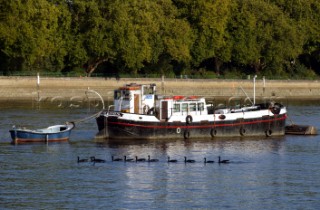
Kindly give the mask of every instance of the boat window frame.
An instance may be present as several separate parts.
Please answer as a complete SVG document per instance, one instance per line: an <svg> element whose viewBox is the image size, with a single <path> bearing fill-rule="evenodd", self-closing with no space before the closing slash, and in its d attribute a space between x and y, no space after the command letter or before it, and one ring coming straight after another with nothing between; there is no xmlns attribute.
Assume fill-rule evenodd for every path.
<svg viewBox="0 0 320 210"><path fill-rule="evenodd" d="M126 89L124 89L123 91L122 89L121 95L123 100L126 100L131 101L132 97L133 99L133 94L130 90Z"/></svg>
<svg viewBox="0 0 320 210"><path fill-rule="evenodd" d="M181 103L182 107L181 105L181 109L182 115L184 112L188 113L189 111L189 103L188 102L185 102Z"/></svg>
<svg viewBox="0 0 320 210"><path fill-rule="evenodd" d="M198 102L197 105L198 110L200 113L200 115L203 111L204 113L205 107L204 102Z"/></svg>
<svg viewBox="0 0 320 210"><path fill-rule="evenodd" d="M174 103L173 106L173 113L177 113L181 112L181 103Z"/></svg>
<svg viewBox="0 0 320 210"><path fill-rule="evenodd" d="M121 98L122 94L121 90L115 90L114 93L114 100L119 100Z"/></svg>
<svg viewBox="0 0 320 210"><path fill-rule="evenodd" d="M197 110L197 103L196 102L193 102L189 103L189 111L192 112L196 112Z"/></svg>
<svg viewBox="0 0 320 210"><path fill-rule="evenodd" d="M154 88L150 86L143 86L143 95L153 95L154 93Z"/></svg>

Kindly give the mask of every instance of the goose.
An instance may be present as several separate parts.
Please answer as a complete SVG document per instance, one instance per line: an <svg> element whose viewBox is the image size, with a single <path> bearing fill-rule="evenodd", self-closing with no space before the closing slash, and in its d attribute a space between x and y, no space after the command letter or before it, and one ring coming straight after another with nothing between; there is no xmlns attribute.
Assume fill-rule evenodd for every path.
<svg viewBox="0 0 320 210"><path fill-rule="evenodd" d="M124 159L120 158L114 158L114 156L112 156L112 161L122 161Z"/></svg>
<svg viewBox="0 0 320 210"><path fill-rule="evenodd" d="M185 158L185 161L183 162L188 163L195 163L195 160L187 159L187 157L183 157Z"/></svg>
<svg viewBox="0 0 320 210"><path fill-rule="evenodd" d="M124 162L130 162L134 160L131 158L127 158L125 155L124 157Z"/></svg>
<svg viewBox="0 0 320 210"><path fill-rule="evenodd" d="M158 162L160 160L156 159L150 159L150 155L148 155L148 162Z"/></svg>
<svg viewBox="0 0 320 210"><path fill-rule="evenodd" d="M94 157L96 156L92 156L90 157L91 161L91 162L98 163L102 163L106 162L106 161L102 159L98 159Z"/></svg>
<svg viewBox="0 0 320 210"><path fill-rule="evenodd" d="M147 160L144 158L138 158L138 156L136 156L136 162L143 162Z"/></svg>
<svg viewBox="0 0 320 210"><path fill-rule="evenodd" d="M214 161L210 160L206 161L208 160L205 158L204 159L204 163L214 163Z"/></svg>
<svg viewBox="0 0 320 210"><path fill-rule="evenodd" d="M77 158L78 158L77 161L79 163L84 162L88 162L90 160L86 159L80 159L79 155Z"/></svg>
<svg viewBox="0 0 320 210"><path fill-rule="evenodd" d="M229 160L221 160L221 157L219 155L218 159L218 163L223 163L224 164L229 163Z"/></svg>
<svg viewBox="0 0 320 210"><path fill-rule="evenodd" d="M170 159L169 155L168 158L168 162L170 162L174 163L178 162L178 161L174 159Z"/></svg>

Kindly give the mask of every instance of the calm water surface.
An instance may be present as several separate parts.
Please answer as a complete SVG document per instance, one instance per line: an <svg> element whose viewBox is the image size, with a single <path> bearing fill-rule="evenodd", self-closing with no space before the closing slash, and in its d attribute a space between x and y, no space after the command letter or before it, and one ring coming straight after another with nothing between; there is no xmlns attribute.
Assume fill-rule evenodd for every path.
<svg viewBox="0 0 320 210"><path fill-rule="evenodd" d="M94 120L77 124L68 143L10 145L9 129L14 124L37 128L83 118L97 112L86 108L72 108L42 107L38 109L29 104L25 105L10 104L1 106L0 135L0 209L165 209L318 209L320 205L320 136L292 136L265 138L245 138L205 140L189 140L147 141L121 142L95 139L97 128ZM288 106L290 120L296 123L315 125L320 132L320 109L318 104L304 106L298 105ZM118 157L148 157L157 158L160 162L150 163L137 163L111 162L111 155ZM77 156L84 158L95 156L106 160L106 163L77 163ZM222 158L231 160L231 164L203 164L203 158L217 161L219 154ZM184 156L197 161L192 164L183 163ZM178 159L178 163L166 163L167 157Z"/></svg>

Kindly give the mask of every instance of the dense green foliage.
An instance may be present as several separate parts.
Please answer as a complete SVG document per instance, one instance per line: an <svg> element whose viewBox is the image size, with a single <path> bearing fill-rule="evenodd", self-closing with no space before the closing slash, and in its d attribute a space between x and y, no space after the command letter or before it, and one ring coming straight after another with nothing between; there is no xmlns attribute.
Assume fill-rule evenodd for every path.
<svg viewBox="0 0 320 210"><path fill-rule="evenodd" d="M0 0L0 58L2 74L7 75L13 72L49 72L63 75L73 73L91 75L94 71L106 75L133 74L147 74L173 76L190 74L212 77L227 75L242 77L249 74L263 75L274 78L314 78L320 74L320 1L315 0L171 0Z"/></svg>

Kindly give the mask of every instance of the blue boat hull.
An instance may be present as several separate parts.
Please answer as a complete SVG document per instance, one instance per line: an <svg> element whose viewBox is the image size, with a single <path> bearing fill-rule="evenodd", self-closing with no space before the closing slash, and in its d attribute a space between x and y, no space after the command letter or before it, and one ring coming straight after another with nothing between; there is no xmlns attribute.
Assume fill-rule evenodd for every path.
<svg viewBox="0 0 320 210"><path fill-rule="evenodd" d="M43 142L59 142L68 141L71 133L71 131L74 127L74 124L69 124L71 125L62 126L55 128L60 130L56 132L38 132L42 129L33 131L34 130L18 129L13 129L9 131L11 135L12 141L13 144L22 143Z"/></svg>

